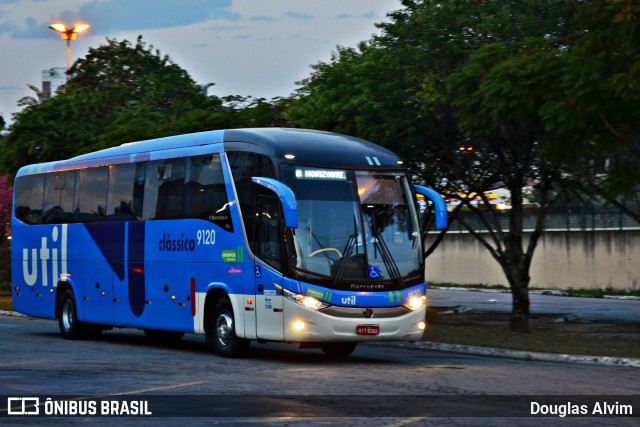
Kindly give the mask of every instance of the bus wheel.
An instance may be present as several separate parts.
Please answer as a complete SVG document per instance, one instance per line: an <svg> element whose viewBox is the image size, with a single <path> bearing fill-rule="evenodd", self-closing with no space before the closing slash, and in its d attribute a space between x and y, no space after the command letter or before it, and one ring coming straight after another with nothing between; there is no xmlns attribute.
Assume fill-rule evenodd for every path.
<svg viewBox="0 0 640 427"><path fill-rule="evenodd" d="M345 358L349 356L355 349L358 343L344 342L335 342L333 343L326 343L322 345L322 349L326 356L336 359Z"/></svg>
<svg viewBox="0 0 640 427"><path fill-rule="evenodd" d="M237 337L235 331L234 315L231 303L228 298L223 298L217 302L209 319L209 326L206 333L206 342L211 347L222 357L242 357L249 351L250 340Z"/></svg>
<svg viewBox="0 0 640 427"><path fill-rule="evenodd" d="M170 331L159 330L151 329L144 329L144 333L149 341L155 344L173 344L178 342L184 336L184 332Z"/></svg>
<svg viewBox="0 0 640 427"><path fill-rule="evenodd" d="M65 339L74 340L85 338L85 330L84 325L77 317L77 308L74 296L72 291L68 289L63 294L60 301L59 315L58 318L59 327L61 334Z"/></svg>

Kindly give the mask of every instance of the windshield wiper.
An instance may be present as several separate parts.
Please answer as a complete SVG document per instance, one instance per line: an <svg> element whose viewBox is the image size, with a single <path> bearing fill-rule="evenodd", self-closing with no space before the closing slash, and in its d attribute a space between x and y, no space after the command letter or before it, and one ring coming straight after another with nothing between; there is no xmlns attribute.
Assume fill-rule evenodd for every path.
<svg viewBox="0 0 640 427"><path fill-rule="evenodd" d="M342 258L336 262L339 262L338 270L335 275L332 282L333 286L335 287L342 277L346 269L348 263L348 259L353 251L353 250L357 245L357 240L359 235L356 218L354 215L353 219L354 233L349 236L342 254Z"/></svg>
<svg viewBox="0 0 640 427"><path fill-rule="evenodd" d="M397 280L401 288L405 286L404 285L401 274L393 257L384 239L380 233L376 233L378 234L374 234L375 241L374 242L374 246L380 253L382 257L384 264L392 279Z"/></svg>
<svg viewBox="0 0 640 427"><path fill-rule="evenodd" d="M341 279L343 275L347 265L348 258L353 250L356 246L358 235L357 230L354 234L350 235L343 251L341 260L337 261L340 263L338 270L335 275L332 283L334 287Z"/></svg>

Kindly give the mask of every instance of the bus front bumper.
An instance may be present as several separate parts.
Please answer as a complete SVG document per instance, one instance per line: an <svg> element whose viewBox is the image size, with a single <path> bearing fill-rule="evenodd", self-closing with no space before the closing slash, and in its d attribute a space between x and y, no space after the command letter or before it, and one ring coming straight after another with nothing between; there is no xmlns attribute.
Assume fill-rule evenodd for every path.
<svg viewBox="0 0 640 427"><path fill-rule="evenodd" d="M425 330L426 305L414 312L403 307L383 308L334 307L330 309L317 311L306 308L287 299L283 298L284 326L285 338L286 342L331 342L344 341L357 342L380 341L417 341L421 340ZM366 313L369 317L365 316L365 310L371 310Z"/></svg>

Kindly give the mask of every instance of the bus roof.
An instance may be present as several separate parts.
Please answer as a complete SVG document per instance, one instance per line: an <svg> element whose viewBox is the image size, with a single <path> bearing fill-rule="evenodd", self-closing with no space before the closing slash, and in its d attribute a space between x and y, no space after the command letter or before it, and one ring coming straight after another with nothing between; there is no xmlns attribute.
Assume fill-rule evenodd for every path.
<svg viewBox="0 0 640 427"><path fill-rule="evenodd" d="M362 139L334 133L314 130L287 128L251 128L210 131L172 136L129 143L59 161L27 166L19 170L18 175L108 164L149 160L154 154L167 150L186 150L181 155L190 155L188 149L197 147L219 145L215 151L247 151L260 153L274 158L284 163L290 163L320 166L343 167L398 167L402 162L394 153L378 145Z"/></svg>
<svg viewBox="0 0 640 427"><path fill-rule="evenodd" d="M258 128L254 129L242 129L226 130L224 134L225 151L255 151L280 160L285 163L290 163L323 166L330 165L334 167L349 167L376 166L397 167L401 162L396 154L374 143L358 138L335 133L315 130L287 128ZM290 159L291 154L296 157Z"/></svg>

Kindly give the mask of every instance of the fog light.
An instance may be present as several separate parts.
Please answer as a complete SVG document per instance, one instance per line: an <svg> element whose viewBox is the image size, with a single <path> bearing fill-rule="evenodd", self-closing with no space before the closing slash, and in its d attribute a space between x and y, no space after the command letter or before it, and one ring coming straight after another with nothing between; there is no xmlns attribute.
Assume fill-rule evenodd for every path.
<svg viewBox="0 0 640 427"><path fill-rule="evenodd" d="M299 331L303 331L305 328L305 323L302 321L298 320L293 323L293 326L294 330Z"/></svg>
<svg viewBox="0 0 640 427"><path fill-rule="evenodd" d="M418 329L422 331L424 331L426 329L426 325L427 326L425 321L421 321L419 322L418 323Z"/></svg>

